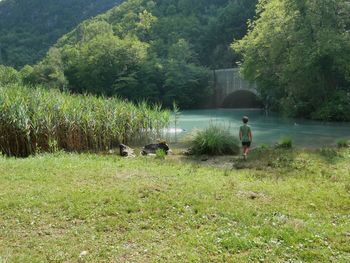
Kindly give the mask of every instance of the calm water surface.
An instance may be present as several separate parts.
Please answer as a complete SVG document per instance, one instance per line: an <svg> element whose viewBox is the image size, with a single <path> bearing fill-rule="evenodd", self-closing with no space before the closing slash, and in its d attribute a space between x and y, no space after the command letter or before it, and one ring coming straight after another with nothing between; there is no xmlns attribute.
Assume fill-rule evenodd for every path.
<svg viewBox="0 0 350 263"><path fill-rule="evenodd" d="M255 146L263 144L273 145L281 138L285 136L292 138L294 145L301 147L310 147L312 148L335 144L337 140L345 138L350 139L350 123L326 123L322 122L298 119L283 118L275 114L270 113L268 116L261 110L238 109L214 109L210 110L196 110L182 111L177 126L186 130L177 135L181 137L196 129L202 129L208 127L210 123L221 124L229 128L238 138L238 132L242 117L246 114L249 118L249 124L252 128L253 134L253 141Z"/></svg>

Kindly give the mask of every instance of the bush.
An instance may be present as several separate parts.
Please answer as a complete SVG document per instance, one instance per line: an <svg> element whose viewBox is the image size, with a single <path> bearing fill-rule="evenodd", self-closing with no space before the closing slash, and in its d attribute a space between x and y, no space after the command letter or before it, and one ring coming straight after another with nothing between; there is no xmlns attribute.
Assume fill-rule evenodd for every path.
<svg viewBox="0 0 350 263"><path fill-rule="evenodd" d="M318 120L335 121L350 121L350 115L349 117L350 107L350 93L345 91L337 91L319 107L317 111L313 114L313 118Z"/></svg>
<svg viewBox="0 0 350 263"><path fill-rule="evenodd" d="M20 75L14 68L1 65L0 66L0 84L3 85L11 84L20 83L21 80Z"/></svg>
<svg viewBox="0 0 350 263"><path fill-rule="evenodd" d="M283 148L288 149L292 148L292 139L289 137L284 137L282 138L281 138L277 145L278 148Z"/></svg>
<svg viewBox="0 0 350 263"><path fill-rule="evenodd" d="M197 155L205 154L212 155L237 154L239 153L239 144L237 139L230 133L228 129L220 126L212 125L210 127L202 131L197 132L194 138L191 142L191 152Z"/></svg>
<svg viewBox="0 0 350 263"><path fill-rule="evenodd" d="M349 141L345 139L339 139L336 143L338 148L344 148L349 147Z"/></svg>

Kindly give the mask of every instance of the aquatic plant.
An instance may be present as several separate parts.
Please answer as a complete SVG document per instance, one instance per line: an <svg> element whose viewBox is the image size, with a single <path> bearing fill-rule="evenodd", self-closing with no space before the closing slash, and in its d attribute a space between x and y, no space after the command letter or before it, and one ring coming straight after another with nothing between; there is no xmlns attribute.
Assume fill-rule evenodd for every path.
<svg viewBox="0 0 350 263"><path fill-rule="evenodd" d="M346 139L338 139L336 143L338 148L344 148L349 147L349 141Z"/></svg>
<svg viewBox="0 0 350 263"><path fill-rule="evenodd" d="M278 148L283 148L287 149L292 148L293 143L291 138L287 136L283 137L279 140L279 141L277 145Z"/></svg>
<svg viewBox="0 0 350 263"><path fill-rule="evenodd" d="M135 105L117 98L106 98L89 95L73 95L53 89L48 90L42 87L30 88L17 84L12 84L5 86L0 86L0 151L8 155L24 157L39 152L51 152L59 150L74 151L94 151L107 150L120 143L129 143L147 137L158 137L162 129L169 124L170 115L168 111L163 111L159 105L151 106L144 102Z"/></svg>
<svg viewBox="0 0 350 263"><path fill-rule="evenodd" d="M218 125L212 124L204 130L197 132L191 142L191 152L198 155L205 154L212 155L235 154L239 154L239 145L238 140L235 136L230 133L229 129Z"/></svg>

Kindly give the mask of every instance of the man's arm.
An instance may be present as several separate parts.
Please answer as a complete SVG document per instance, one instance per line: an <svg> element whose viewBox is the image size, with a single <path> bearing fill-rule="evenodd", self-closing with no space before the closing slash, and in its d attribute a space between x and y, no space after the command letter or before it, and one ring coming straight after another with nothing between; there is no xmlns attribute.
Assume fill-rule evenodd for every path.
<svg viewBox="0 0 350 263"><path fill-rule="evenodd" d="M242 139L242 130L240 129L239 134L239 138L241 142Z"/></svg>
<svg viewBox="0 0 350 263"><path fill-rule="evenodd" d="M249 134L250 140L252 143L252 132L250 130Z"/></svg>

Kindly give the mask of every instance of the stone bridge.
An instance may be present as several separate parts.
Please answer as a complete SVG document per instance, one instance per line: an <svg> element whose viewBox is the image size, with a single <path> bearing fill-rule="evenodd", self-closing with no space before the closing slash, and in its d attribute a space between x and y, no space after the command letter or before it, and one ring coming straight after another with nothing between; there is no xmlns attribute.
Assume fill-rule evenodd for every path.
<svg viewBox="0 0 350 263"><path fill-rule="evenodd" d="M258 98L258 93L256 84L244 80L240 77L239 68L231 68L229 69L219 69L213 71L214 98L214 106L219 108L223 107L230 108L252 108L261 107L262 105Z"/></svg>

